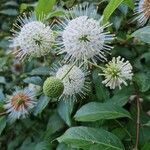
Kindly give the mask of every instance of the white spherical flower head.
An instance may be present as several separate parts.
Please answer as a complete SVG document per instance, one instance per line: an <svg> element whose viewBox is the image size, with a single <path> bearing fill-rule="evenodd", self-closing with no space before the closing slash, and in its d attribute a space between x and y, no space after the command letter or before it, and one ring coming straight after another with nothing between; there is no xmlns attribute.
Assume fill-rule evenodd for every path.
<svg viewBox="0 0 150 150"><path fill-rule="evenodd" d="M31 110L36 104L35 99L34 101L35 96L33 92L28 89L24 89L24 90L17 91L11 96L7 102L8 103L4 105L4 109L5 108L7 113L9 114L9 118L11 121L15 121L17 119L24 118L28 115Z"/></svg>
<svg viewBox="0 0 150 150"><path fill-rule="evenodd" d="M63 26L64 30L63 30L60 35L62 38L60 41L60 37L58 42L61 46L60 47L59 53L65 53L66 55L65 59L68 61L72 62L77 61L82 61L90 59L91 60L95 63L97 59L104 60L106 60L106 52L108 53L109 49L110 51L112 47L106 44L109 42L114 39L114 35L110 34L109 32L105 32L104 29L109 26L108 24L103 26L100 25L99 21L96 20L87 16L87 13L82 13L82 16L80 16L72 17L71 19L67 18L69 19L66 18L65 23L59 23ZM88 8L85 9L88 11Z"/></svg>
<svg viewBox="0 0 150 150"><path fill-rule="evenodd" d="M143 26L150 18L150 0L137 0L136 4L135 13L135 14L138 16L134 19L138 21L139 25L139 26Z"/></svg>
<svg viewBox="0 0 150 150"><path fill-rule="evenodd" d="M63 93L61 97L67 98L71 98L75 99L75 95L77 94L81 96L81 97L85 95L88 90L88 85L87 87L88 81L86 80L86 76L87 74L78 67L77 66L73 66L73 67L70 71L71 65L65 65L58 69L58 70L56 74L56 77L60 79L62 79L64 85L64 89Z"/></svg>
<svg viewBox="0 0 150 150"><path fill-rule="evenodd" d="M15 26L19 28L21 30L19 31L13 31L15 32L14 37L12 40L12 47L15 48L16 57L18 57L22 60L23 59L27 56L32 57L38 57L46 55L49 53L53 45L54 41L54 36L53 32L50 27L51 26L46 26L45 24L40 21L31 21L31 19L29 20L20 22L22 23L21 26L15 24Z"/></svg>
<svg viewBox="0 0 150 150"><path fill-rule="evenodd" d="M121 84L125 84L127 87L127 83L126 80L131 80L133 75L132 71L132 67L130 63L128 62L130 61L124 61L124 58L121 58L120 56L116 58L114 56L112 60L113 61L110 61L107 65L106 63L106 67L101 70L103 70L103 74L99 74L102 75L106 78L105 79L102 83L106 85L108 87L110 87L110 89L116 89L114 88L119 87L120 90L121 88Z"/></svg>

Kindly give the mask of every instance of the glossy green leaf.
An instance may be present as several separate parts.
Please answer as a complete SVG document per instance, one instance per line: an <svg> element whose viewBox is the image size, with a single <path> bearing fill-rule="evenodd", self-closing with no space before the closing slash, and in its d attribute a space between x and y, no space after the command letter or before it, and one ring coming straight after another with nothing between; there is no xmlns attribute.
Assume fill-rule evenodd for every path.
<svg viewBox="0 0 150 150"><path fill-rule="evenodd" d="M35 146L34 150L51 150L50 146L50 142L48 141L44 141L37 143Z"/></svg>
<svg viewBox="0 0 150 150"><path fill-rule="evenodd" d="M51 12L47 15L46 20L51 18L54 17L58 17L64 15L66 13L62 10L58 10Z"/></svg>
<svg viewBox="0 0 150 150"><path fill-rule="evenodd" d="M35 77L28 77L23 80L25 83L31 83L36 85L40 85L40 87L43 83L42 79L38 76L33 76Z"/></svg>
<svg viewBox="0 0 150 150"><path fill-rule="evenodd" d="M41 96L39 99L35 108L34 114L36 115L42 113L42 112L48 104L50 100L50 98L46 96Z"/></svg>
<svg viewBox="0 0 150 150"><path fill-rule="evenodd" d="M43 17L43 15L46 16L51 12L56 1L57 0L39 0L37 5L35 9L35 11L37 18L43 19L44 18L40 18Z"/></svg>
<svg viewBox="0 0 150 150"><path fill-rule="evenodd" d="M99 71L100 70L95 69L97 70L94 70L92 75L93 79L94 86L95 88L96 96L98 101L102 102L108 99L109 99L109 93L108 89L103 85L105 84L102 84L102 77L98 75Z"/></svg>
<svg viewBox="0 0 150 150"><path fill-rule="evenodd" d="M149 121L145 124L143 125L146 126L150 127L150 121Z"/></svg>
<svg viewBox="0 0 150 150"><path fill-rule="evenodd" d="M71 114L73 109L74 103L74 101L69 101L65 100L67 101L60 101L58 105L58 112L61 117L66 123L67 125L71 126Z"/></svg>
<svg viewBox="0 0 150 150"><path fill-rule="evenodd" d="M150 25L147 26L142 28L135 31L132 35L134 37L135 37L144 42L150 44Z"/></svg>
<svg viewBox="0 0 150 150"><path fill-rule="evenodd" d="M134 9L135 4L134 6L134 0L124 0L124 2L122 2L132 9Z"/></svg>
<svg viewBox="0 0 150 150"><path fill-rule="evenodd" d="M124 148L121 142L116 136L109 132L102 129L93 128L87 127L71 127L73 128L69 128L61 137L57 138L58 141L73 145L77 147L86 148L91 149L89 148L95 145L100 145L106 148L116 150L124 150Z"/></svg>
<svg viewBox="0 0 150 150"><path fill-rule="evenodd" d="M147 83L150 83L150 81L149 74L143 73L137 73L136 75L135 73L134 80L137 84L139 88L139 89L141 92L145 92L149 90L150 88L150 84Z"/></svg>
<svg viewBox="0 0 150 150"><path fill-rule="evenodd" d="M65 123L64 122L61 118L57 112L54 112L50 117L48 121L47 128L46 129L46 133L45 137L51 137L49 136L60 130L64 128Z"/></svg>
<svg viewBox="0 0 150 150"><path fill-rule="evenodd" d="M17 16L18 14L17 10L15 9L3 9L5 10L1 10L0 13L1 14L7 15L10 16Z"/></svg>
<svg viewBox="0 0 150 150"><path fill-rule="evenodd" d="M50 75L50 71L49 67L41 67L33 69L30 73L32 75L44 75L42 76L46 75L44 76L49 75Z"/></svg>
<svg viewBox="0 0 150 150"><path fill-rule="evenodd" d="M4 76L0 76L0 84L6 84L6 80Z"/></svg>
<svg viewBox="0 0 150 150"><path fill-rule="evenodd" d="M114 92L114 96L106 101L108 103L115 104L113 105L123 106L129 101L129 97L133 94L134 90L132 86L128 87L125 86L125 87L118 91L117 89L117 92Z"/></svg>
<svg viewBox="0 0 150 150"><path fill-rule="evenodd" d="M6 117L4 116L5 117L0 117L0 136L2 132L5 128L6 126Z"/></svg>
<svg viewBox="0 0 150 150"><path fill-rule="evenodd" d="M72 146L70 145L68 145L64 143L60 143L56 149L57 150L80 150L76 148L72 148Z"/></svg>
<svg viewBox="0 0 150 150"><path fill-rule="evenodd" d="M104 23L108 23L107 22L112 14L116 9L117 7L118 9L118 6L125 0L110 0L109 4L108 4L103 13L103 14L104 19L103 17L104 21L103 19Z"/></svg>
<svg viewBox="0 0 150 150"><path fill-rule="evenodd" d="M79 109L76 113L75 116L74 115L76 121L82 121L84 122L95 121L103 119L112 119L126 117L130 118L130 114L126 110L119 106L111 104L112 103L101 103L95 102L91 102L87 104L86 104Z"/></svg>

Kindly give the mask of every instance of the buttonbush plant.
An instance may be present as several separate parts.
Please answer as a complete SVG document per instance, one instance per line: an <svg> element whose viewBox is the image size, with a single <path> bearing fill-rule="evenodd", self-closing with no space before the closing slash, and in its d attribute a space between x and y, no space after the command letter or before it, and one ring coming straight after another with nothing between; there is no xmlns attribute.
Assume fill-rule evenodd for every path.
<svg viewBox="0 0 150 150"><path fill-rule="evenodd" d="M0 150L150 150L150 22L150 0L95 0L91 1L75 0L32 0L28 1L14 0L1 0L0 11L0 112Z"/></svg>

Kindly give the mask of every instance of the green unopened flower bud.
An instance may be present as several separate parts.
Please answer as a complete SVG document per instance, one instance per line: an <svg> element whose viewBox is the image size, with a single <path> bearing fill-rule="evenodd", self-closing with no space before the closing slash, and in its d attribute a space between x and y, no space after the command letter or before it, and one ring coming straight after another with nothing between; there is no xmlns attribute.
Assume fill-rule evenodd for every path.
<svg viewBox="0 0 150 150"><path fill-rule="evenodd" d="M63 92L64 88L63 82L59 79L55 77L50 77L46 79L43 86L43 91L45 95L52 98L56 98L60 96Z"/></svg>

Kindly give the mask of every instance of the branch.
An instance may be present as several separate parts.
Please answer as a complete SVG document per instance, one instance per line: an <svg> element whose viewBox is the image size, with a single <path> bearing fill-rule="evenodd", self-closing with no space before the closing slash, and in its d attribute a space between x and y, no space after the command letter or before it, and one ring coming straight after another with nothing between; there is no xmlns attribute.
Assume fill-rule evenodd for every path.
<svg viewBox="0 0 150 150"><path fill-rule="evenodd" d="M139 96L137 93L136 101L137 113L136 126L136 141L134 150L138 150L139 139L140 131L140 103Z"/></svg>

